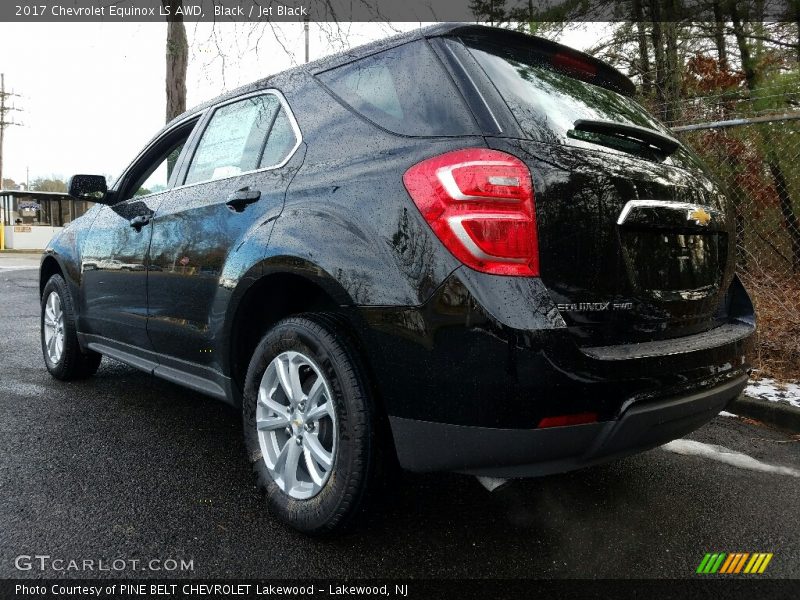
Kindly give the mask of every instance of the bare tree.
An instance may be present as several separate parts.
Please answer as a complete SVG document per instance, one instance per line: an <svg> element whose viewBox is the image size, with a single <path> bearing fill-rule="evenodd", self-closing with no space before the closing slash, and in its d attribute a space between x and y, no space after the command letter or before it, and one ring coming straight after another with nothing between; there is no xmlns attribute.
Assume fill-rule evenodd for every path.
<svg viewBox="0 0 800 600"><path fill-rule="evenodd" d="M166 121L168 122L186 110L186 77L188 61L188 44L183 15L178 13L178 9L182 7L182 0L161 0L162 6L171 13L167 18L166 61L166 75L165 79L166 101Z"/></svg>

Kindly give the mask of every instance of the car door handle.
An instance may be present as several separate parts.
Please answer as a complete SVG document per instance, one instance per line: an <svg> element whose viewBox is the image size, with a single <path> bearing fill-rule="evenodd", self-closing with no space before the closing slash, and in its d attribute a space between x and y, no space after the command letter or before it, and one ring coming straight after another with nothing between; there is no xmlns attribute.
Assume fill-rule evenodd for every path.
<svg viewBox="0 0 800 600"><path fill-rule="evenodd" d="M246 206L260 200L261 192L258 190L250 190L249 187L245 187L229 195L226 202L228 207L237 212L242 212Z"/></svg>
<svg viewBox="0 0 800 600"><path fill-rule="evenodd" d="M145 215L140 215L133 218L129 221L130 226L140 232L142 228L150 222L150 217Z"/></svg>

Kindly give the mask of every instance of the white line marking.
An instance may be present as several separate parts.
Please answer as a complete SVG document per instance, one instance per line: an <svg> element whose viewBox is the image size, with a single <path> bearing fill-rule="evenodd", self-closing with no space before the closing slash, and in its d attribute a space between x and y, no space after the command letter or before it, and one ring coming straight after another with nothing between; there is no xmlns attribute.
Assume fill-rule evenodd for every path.
<svg viewBox="0 0 800 600"><path fill-rule="evenodd" d="M679 439L666 444L661 447L668 451L684 455L693 455L718 461L740 468L795 477L800 477L800 470L788 467L773 465L762 462L745 454L737 452L721 446L703 443L691 440Z"/></svg>

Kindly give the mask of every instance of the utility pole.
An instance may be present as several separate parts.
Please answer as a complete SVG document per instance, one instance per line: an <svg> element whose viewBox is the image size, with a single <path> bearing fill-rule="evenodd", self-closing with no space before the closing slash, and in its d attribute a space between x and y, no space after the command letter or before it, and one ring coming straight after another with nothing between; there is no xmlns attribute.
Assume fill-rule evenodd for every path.
<svg viewBox="0 0 800 600"><path fill-rule="evenodd" d="M305 47L305 63L309 63L309 19L307 15L304 20L304 25Z"/></svg>
<svg viewBox="0 0 800 600"><path fill-rule="evenodd" d="M19 95L5 92L5 87L4 74L0 73L0 190L3 190L3 148L5 128L8 126L19 125L21 124L7 119L7 113L20 110L13 106L7 106L6 98ZM5 214L6 209L4 197L0 209L0 213L2 213L2 218L0 218L0 249L5 249L5 243L4 236L5 228L5 220L10 219L9 215Z"/></svg>
<svg viewBox="0 0 800 600"><path fill-rule="evenodd" d="M7 127L21 124L17 122L7 120L7 113L22 110L12 106L7 106L7 98L16 97L20 95L5 91L4 74L0 73L0 189L2 189L3 173L3 147L5 128Z"/></svg>

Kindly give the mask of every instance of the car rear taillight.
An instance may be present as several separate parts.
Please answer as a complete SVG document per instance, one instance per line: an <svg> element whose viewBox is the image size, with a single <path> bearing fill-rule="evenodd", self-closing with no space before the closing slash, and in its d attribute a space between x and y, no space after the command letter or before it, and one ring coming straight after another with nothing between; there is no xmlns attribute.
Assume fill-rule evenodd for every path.
<svg viewBox="0 0 800 600"><path fill-rule="evenodd" d="M534 207L534 196L530 173L526 165L519 159L506 153L489 149L471 148L450 152L427 159L411 167L404 175L404 183L411 197L437 236L451 253L467 266L482 272L500 275L539 276L537 229Z"/></svg>

